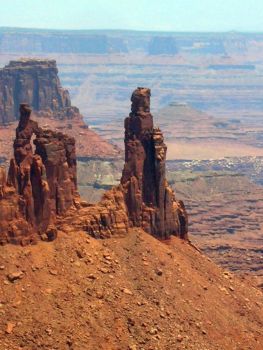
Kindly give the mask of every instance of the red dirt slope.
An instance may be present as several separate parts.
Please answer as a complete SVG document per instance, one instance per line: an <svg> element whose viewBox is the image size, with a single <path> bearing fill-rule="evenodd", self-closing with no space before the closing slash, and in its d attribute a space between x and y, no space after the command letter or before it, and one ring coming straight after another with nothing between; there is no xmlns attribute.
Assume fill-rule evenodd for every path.
<svg viewBox="0 0 263 350"><path fill-rule="evenodd" d="M126 237L104 240L96 240L81 232L72 231L70 226L65 226L65 232L59 232L58 239L51 243L40 243L36 246L22 247L9 245L1 247L0 262L0 350L7 350L56 350L129 350L174 350L178 349L207 350L261 350L263 341L263 296L262 292L246 282L221 269L187 243L174 237L168 244L162 243L142 231L132 230Z"/></svg>

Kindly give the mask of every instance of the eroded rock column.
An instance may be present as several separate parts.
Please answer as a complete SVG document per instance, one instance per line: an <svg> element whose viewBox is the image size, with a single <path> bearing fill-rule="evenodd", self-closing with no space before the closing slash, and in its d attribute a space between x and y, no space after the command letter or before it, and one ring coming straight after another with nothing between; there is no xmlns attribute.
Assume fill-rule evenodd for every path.
<svg viewBox="0 0 263 350"><path fill-rule="evenodd" d="M167 148L164 142L163 134L159 128L154 128L153 123L153 118L150 112L150 89L144 88L137 88L133 93L131 99L131 112L129 116L125 121L125 164L121 181L125 194L125 200L128 210L131 223L135 226L142 226L146 231L159 238L164 239L169 238L172 234L187 239L187 216L183 202L176 201L174 193L168 185L165 175L165 165Z"/></svg>

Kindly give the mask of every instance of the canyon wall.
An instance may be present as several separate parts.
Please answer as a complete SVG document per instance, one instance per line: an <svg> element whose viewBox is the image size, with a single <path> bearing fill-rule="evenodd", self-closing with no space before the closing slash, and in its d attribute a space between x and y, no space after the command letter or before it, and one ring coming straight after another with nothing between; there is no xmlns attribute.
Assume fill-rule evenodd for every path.
<svg viewBox="0 0 263 350"><path fill-rule="evenodd" d="M236 32L216 33L209 33L155 32L151 32L119 30L115 31L107 30L60 30L13 28L0 28L0 52L4 54L7 53L33 53L85 54L103 55L108 54L127 54L142 53L146 55L161 55L189 54L222 55L236 53L246 53L251 46L259 49L262 42L262 33L240 33Z"/></svg>

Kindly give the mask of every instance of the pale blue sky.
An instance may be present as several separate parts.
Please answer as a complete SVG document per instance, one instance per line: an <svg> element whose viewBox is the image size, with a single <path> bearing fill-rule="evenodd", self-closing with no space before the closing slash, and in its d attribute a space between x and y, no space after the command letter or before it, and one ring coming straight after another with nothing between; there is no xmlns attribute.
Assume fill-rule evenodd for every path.
<svg viewBox="0 0 263 350"><path fill-rule="evenodd" d="M0 27L7 26L64 29L124 29L147 30L178 31L227 31L231 30L244 31L263 31L263 0L146 0L0 0Z"/></svg>

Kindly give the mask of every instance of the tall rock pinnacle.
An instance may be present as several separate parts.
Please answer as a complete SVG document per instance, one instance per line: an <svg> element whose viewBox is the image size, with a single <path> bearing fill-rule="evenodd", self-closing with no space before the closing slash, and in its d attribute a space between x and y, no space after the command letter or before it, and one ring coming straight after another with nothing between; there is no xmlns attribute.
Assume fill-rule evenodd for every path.
<svg viewBox="0 0 263 350"><path fill-rule="evenodd" d="M16 130L16 137L14 141L14 158L10 160L10 165L7 182L5 184L5 175L2 169L0 173L0 212L4 213L0 218L0 243L4 243L8 242L26 244L37 240L37 236L50 231L56 220L56 216L64 214L74 203L74 198L77 197L76 168L75 139L61 133L41 129L36 122L30 119L31 109L27 104L20 104L20 118L18 126ZM35 145L35 153L33 150Z"/></svg>
<svg viewBox="0 0 263 350"><path fill-rule="evenodd" d="M141 226L149 233L159 238L164 239L169 238L171 234L183 238L187 238L187 216L184 205L182 201L176 201L174 193L168 185L165 175L165 166L167 146L165 145L163 135L160 129L153 126L153 118L150 112L150 89L144 88L137 88L133 93L131 99L131 112L129 116L125 121L125 164L121 181L125 194L125 201L128 209L129 217L133 225L137 226Z"/></svg>

